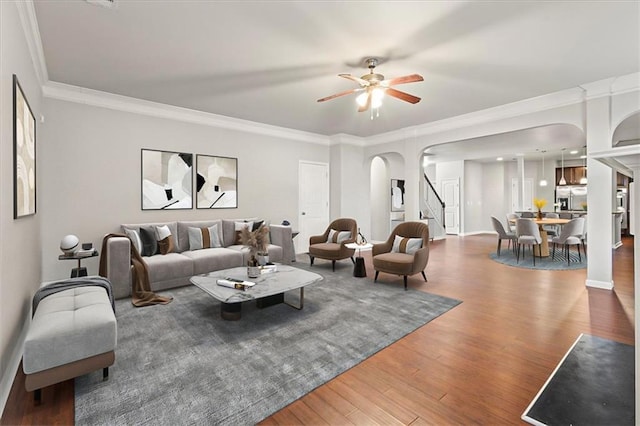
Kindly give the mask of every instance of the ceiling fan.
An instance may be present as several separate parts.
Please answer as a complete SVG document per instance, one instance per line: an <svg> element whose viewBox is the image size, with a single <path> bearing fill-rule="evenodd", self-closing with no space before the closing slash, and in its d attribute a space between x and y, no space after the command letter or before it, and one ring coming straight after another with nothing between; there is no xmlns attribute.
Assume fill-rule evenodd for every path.
<svg viewBox="0 0 640 426"><path fill-rule="evenodd" d="M342 92L323 98L317 100L317 102L322 102L353 93L362 92L356 99L359 106L358 111L362 112L372 108L377 108L381 105L382 99L385 94L413 104L417 103L422 99L412 95L395 89L390 86L414 82L423 81L423 77L417 74L408 75L385 80L383 75L374 73L374 69L380 61L376 58L369 58L365 61L370 71L369 74L366 74L359 78L348 74L337 74L341 77L354 81L360 85L360 87Z"/></svg>

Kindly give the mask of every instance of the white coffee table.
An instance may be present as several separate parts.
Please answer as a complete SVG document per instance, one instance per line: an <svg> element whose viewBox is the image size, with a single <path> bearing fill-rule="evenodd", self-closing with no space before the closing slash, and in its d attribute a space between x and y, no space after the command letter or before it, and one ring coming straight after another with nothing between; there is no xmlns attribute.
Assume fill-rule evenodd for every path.
<svg viewBox="0 0 640 426"><path fill-rule="evenodd" d="M241 318L241 310L242 302L256 300L259 308L270 306L279 303L284 303L297 309L302 309L304 304L304 287L323 279L321 275L290 266L277 264L277 271L263 274L257 278L247 278L247 267L239 267L212 272L191 277L190 281L205 292L221 302L221 318L228 320L237 320ZM256 284L244 291L217 285L217 279L232 278L254 282ZM299 289L299 303L295 305L285 301L284 292Z"/></svg>

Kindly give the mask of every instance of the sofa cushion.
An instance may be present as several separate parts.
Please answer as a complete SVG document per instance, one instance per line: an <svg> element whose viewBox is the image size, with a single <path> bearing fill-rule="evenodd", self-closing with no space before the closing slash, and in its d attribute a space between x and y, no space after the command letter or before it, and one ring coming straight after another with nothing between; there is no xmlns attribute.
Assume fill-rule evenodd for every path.
<svg viewBox="0 0 640 426"><path fill-rule="evenodd" d="M152 283L162 281L194 275L193 270L194 269L192 260L180 253L169 253L165 255L156 255L144 258L144 260L148 268L150 282Z"/></svg>
<svg viewBox="0 0 640 426"><path fill-rule="evenodd" d="M210 227L204 227L200 228L192 227L188 227L189 243L189 249L192 250L221 247L220 233L220 226L216 224Z"/></svg>
<svg viewBox="0 0 640 426"><path fill-rule="evenodd" d="M158 247L158 243L156 237L156 233L154 227L148 226L142 226L139 231L142 243L142 251L140 254L143 256L153 256L159 252Z"/></svg>
<svg viewBox="0 0 640 426"><path fill-rule="evenodd" d="M182 252L190 250L188 228L192 227L197 228L208 228L218 224L219 234L222 241L222 234L223 230L222 225L222 220L217 220L191 221L178 221L177 224L177 252Z"/></svg>
<svg viewBox="0 0 640 426"><path fill-rule="evenodd" d="M195 251L187 251L181 254L185 257L189 258L193 265L193 275L201 274L223 269L227 269L244 265L242 252L225 248L209 248Z"/></svg>
<svg viewBox="0 0 640 426"><path fill-rule="evenodd" d="M155 227L158 226L167 225L173 236L178 235L178 231L177 222L160 222L156 223L131 224L122 224L121 227L123 232L127 234L127 230L132 230L137 231L139 234L141 227L145 227L146 229L150 229L155 240L156 236L156 232ZM141 251L139 250L140 254L143 255Z"/></svg>
<svg viewBox="0 0 640 426"><path fill-rule="evenodd" d="M227 247L235 244L237 236L236 231L236 222L253 222L257 220L257 218L248 218L246 219L238 219L230 220L224 219L222 220L223 240L223 246Z"/></svg>
<svg viewBox="0 0 640 426"><path fill-rule="evenodd" d="M174 243L174 236L166 224L161 226L156 226L156 235L159 252L164 255L174 251L175 244Z"/></svg>

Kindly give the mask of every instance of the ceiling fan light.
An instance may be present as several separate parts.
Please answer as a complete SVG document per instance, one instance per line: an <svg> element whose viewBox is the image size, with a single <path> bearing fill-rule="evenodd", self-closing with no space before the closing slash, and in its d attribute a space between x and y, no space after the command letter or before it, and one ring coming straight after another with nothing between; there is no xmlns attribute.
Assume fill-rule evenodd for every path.
<svg viewBox="0 0 640 426"><path fill-rule="evenodd" d="M368 94L369 93L365 92L356 97L356 102L360 107L364 107L366 105Z"/></svg>

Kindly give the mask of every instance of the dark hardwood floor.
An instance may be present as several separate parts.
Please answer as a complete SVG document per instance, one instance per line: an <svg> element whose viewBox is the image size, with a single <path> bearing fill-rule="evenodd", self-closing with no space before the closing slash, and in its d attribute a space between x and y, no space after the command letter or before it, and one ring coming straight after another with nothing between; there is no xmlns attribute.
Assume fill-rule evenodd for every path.
<svg viewBox="0 0 640 426"><path fill-rule="evenodd" d="M560 271L537 271L506 266L489 260L488 254L495 249L495 235L459 237L433 242L427 268L428 284L418 274L409 280L410 287L462 300L463 303L263 421L264 425L316 424L399 424L410 425L437 424L522 424L521 415L566 352L582 332L634 345L633 238L625 238L623 246L614 251L614 291L585 288L586 270ZM34 406L31 395L24 392L24 376L20 372L16 378L0 424L72 424L74 419L73 380L43 390L43 405ZM398 281L398 291L402 293L402 279L381 275L381 279ZM365 253L370 282L373 274L369 254Z"/></svg>

